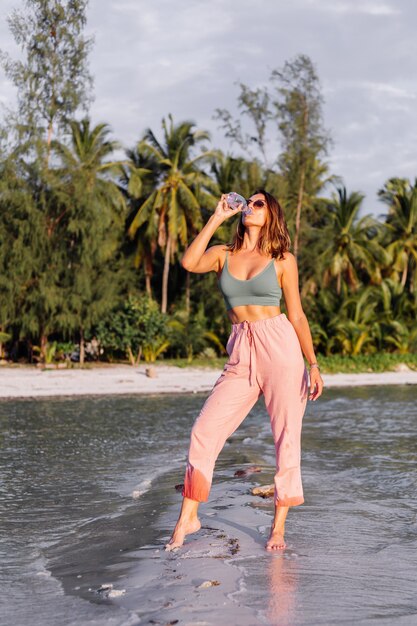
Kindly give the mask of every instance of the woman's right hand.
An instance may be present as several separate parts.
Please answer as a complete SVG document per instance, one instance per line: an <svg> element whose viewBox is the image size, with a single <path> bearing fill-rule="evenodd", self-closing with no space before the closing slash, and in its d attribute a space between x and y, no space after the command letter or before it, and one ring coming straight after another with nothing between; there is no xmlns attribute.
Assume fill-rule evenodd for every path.
<svg viewBox="0 0 417 626"><path fill-rule="evenodd" d="M219 251L224 249L224 245L215 245L208 248L208 245L212 236L225 219L237 214L242 210L243 206L239 205L236 209L231 208L227 203L227 194L223 194L220 199L213 214L200 232L187 248L181 262L184 269L191 272L202 273L219 270Z"/></svg>
<svg viewBox="0 0 417 626"><path fill-rule="evenodd" d="M218 203L214 212L215 216L223 221L228 218L235 215L241 211L243 207L242 203L236 208L230 207L227 202L227 194L222 194L222 195Z"/></svg>

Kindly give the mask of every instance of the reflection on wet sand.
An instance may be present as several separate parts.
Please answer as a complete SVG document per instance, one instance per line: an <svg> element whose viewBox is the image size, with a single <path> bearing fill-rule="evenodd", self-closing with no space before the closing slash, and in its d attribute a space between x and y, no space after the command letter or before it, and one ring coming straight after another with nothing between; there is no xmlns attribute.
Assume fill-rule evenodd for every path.
<svg viewBox="0 0 417 626"><path fill-rule="evenodd" d="M298 564L296 560L285 557L285 551L280 554L271 555L269 564L266 571L267 577L267 583L269 587L269 595L267 604L266 617L269 624L278 626L292 626L295 624L296 598L298 587L299 578L298 573Z"/></svg>

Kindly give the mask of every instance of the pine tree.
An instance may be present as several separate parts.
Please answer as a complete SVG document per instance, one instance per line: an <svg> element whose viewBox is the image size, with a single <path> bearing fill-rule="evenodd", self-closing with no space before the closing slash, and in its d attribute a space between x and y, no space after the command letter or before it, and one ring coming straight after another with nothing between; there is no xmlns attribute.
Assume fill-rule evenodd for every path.
<svg viewBox="0 0 417 626"><path fill-rule="evenodd" d="M14 127L18 132L19 140L46 139L48 155L53 135L65 131L79 108L86 108L90 98L92 80L88 70L87 59L93 40L84 36L83 32L86 22L87 0L25 0L25 11L15 10L8 19L10 31L22 51L22 60L12 60L8 54L1 53L0 60L7 76L17 88L17 113L13 116L15 121Z"/></svg>
<svg viewBox="0 0 417 626"><path fill-rule="evenodd" d="M322 106L323 102L318 76L310 58L305 55L298 55L295 59L286 62L281 70L275 69L270 76L276 87L276 96L271 98L276 114L283 150L279 158L280 169L287 182L288 190L287 204L295 213L294 256L299 255L302 210L317 196L323 184L323 180L328 168L320 159L326 155L331 141L330 136L323 126Z"/></svg>
<svg viewBox="0 0 417 626"><path fill-rule="evenodd" d="M22 280L17 282L15 301L19 303L16 321L20 334L40 343L41 356L44 356L49 334L58 331L57 315L64 309L65 287L62 283L62 276L68 266L64 217L69 211L68 203L73 202L63 193L60 181L50 167L50 156L54 137L58 140L70 128L72 119L80 109L86 107L90 99L91 80L86 62L91 43L83 34L86 18L87 0L25 0L24 10L13 12L8 21L10 29L22 52L21 59L15 61L2 52L0 60L6 74L17 89L17 107L15 113L10 113L7 122L8 135L7 144L9 149L7 174L3 182L5 198L12 198L9 202L3 201L4 213L1 218L6 238L1 244L0 258L8 249L5 240L14 241L17 247L22 246ZM8 284L14 280L14 270L8 264L4 279ZM11 214L13 203L17 203L20 209L15 215ZM30 269L27 268L26 259L30 259Z"/></svg>

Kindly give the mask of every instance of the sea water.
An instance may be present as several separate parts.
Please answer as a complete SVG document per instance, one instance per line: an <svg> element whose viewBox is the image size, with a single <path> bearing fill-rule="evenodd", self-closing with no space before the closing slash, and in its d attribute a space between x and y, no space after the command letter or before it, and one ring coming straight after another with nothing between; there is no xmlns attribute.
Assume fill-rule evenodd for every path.
<svg viewBox="0 0 417 626"><path fill-rule="evenodd" d="M309 402L304 416L302 466L305 504L290 510L286 530L287 550L270 555L263 548L272 514L272 503L249 495L250 486L273 482L274 450L267 414L261 398L237 432L229 439L218 460L210 502L201 507L202 531L186 541L186 548L174 555L163 552L163 546L175 521L181 498L174 485L182 482L191 425L204 401L203 395L148 397L137 396L72 399L13 400L0 402L1 457L0 462L0 624L53 624L133 625L146 623L215 624L256 624L401 624L417 624L417 498L416 494L417 426L417 387L403 386L330 389L316 402ZM235 479L235 470L256 465L263 471ZM216 589L202 589L196 572L218 582ZM221 607L210 605L210 598L221 598ZM114 598L109 597L105 584L113 585Z"/></svg>

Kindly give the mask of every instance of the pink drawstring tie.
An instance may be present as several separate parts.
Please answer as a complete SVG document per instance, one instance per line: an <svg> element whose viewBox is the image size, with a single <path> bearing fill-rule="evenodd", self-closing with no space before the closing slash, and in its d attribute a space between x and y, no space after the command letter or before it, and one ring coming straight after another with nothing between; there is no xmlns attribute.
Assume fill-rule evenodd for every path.
<svg viewBox="0 0 417 626"><path fill-rule="evenodd" d="M252 322L246 321L246 319L243 323L243 328L245 329L249 342L249 382L250 386L254 386L254 379L256 379L256 373L254 377L253 366L252 349L254 338L252 327Z"/></svg>

